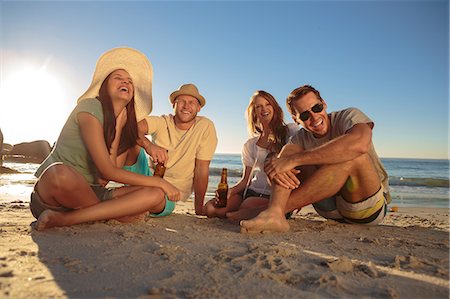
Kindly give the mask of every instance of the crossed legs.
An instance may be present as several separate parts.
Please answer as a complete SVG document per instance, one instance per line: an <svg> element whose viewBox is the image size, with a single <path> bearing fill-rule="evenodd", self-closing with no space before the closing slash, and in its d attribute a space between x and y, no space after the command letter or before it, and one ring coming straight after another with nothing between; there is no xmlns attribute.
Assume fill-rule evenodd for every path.
<svg viewBox="0 0 450 299"><path fill-rule="evenodd" d="M68 212L61 212L50 210L45 210L39 217L35 229L40 230L56 226L67 226L92 221L111 219L115 219L125 222L129 222L140 218L137 216L147 212L157 213L164 209L165 201L163 192L160 188L132 186L123 187L114 191L114 198L106 201L100 201L85 180L80 174L70 167L62 164L58 164L49 167L42 175L37 184L36 188L43 202L52 206L63 206L75 210Z"/></svg>
<svg viewBox="0 0 450 299"><path fill-rule="evenodd" d="M269 200L264 197L255 197L257 196L248 197L244 200L240 194L234 194L228 198L226 207L220 208L215 207L214 204L215 199L208 201L205 206L206 216L210 218L216 217L221 218L226 218L233 222L238 222L243 219L250 219L256 216L263 210L267 208Z"/></svg>
<svg viewBox="0 0 450 299"><path fill-rule="evenodd" d="M371 159L368 154L363 154L355 159L341 163L325 165L321 166L310 175L298 188L293 191L282 187L273 183L271 201L268 208L262 212L254 219L241 221L241 232L247 233L268 232L284 232L289 230L289 225L284 216L286 212L292 211L332 196L340 192L344 199L350 202L357 202L375 194L380 187L380 181L376 170Z"/></svg>

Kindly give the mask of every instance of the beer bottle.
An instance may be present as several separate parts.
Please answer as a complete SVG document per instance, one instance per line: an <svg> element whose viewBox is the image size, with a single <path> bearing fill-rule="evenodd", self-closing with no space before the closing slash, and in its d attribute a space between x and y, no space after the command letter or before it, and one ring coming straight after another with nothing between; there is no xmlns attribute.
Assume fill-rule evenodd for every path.
<svg viewBox="0 0 450 299"><path fill-rule="evenodd" d="M218 192L218 199L219 199L216 205L216 207L225 207L227 203L228 184L227 181L227 168L223 168L222 171L221 176L221 180L219 184L218 185L217 194Z"/></svg>
<svg viewBox="0 0 450 299"><path fill-rule="evenodd" d="M157 163L155 167L154 176L157 176L163 178L166 168L163 162L158 162L160 163Z"/></svg>

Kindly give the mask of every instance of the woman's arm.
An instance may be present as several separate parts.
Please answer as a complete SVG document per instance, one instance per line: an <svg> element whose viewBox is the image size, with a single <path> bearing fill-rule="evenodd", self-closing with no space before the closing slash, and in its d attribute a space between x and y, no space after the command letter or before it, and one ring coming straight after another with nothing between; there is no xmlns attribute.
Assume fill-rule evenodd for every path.
<svg viewBox="0 0 450 299"><path fill-rule="evenodd" d="M104 179L126 184L138 186L149 186L162 188L163 190L170 199L175 201L180 199L180 193L178 189L166 181L158 177L149 177L124 170L113 165L104 140L103 131L101 124L94 116L86 112L82 112L77 115L82 136L88 151L92 158L100 174Z"/></svg>
<svg viewBox="0 0 450 299"><path fill-rule="evenodd" d="M126 160L128 151L125 152L117 156L119 148L121 135L122 130L126 123L127 119L127 111L125 107L116 119L115 136L110 148L109 153L110 159L113 165L120 168L124 165ZM108 180L98 176L97 180L100 185L105 186L108 184Z"/></svg>
<svg viewBox="0 0 450 299"><path fill-rule="evenodd" d="M116 118L115 135L115 136L112 142L111 147L109 150L110 156L110 158L114 166L118 166L117 160L118 156L117 156L119 148L122 130L125 125L126 125L127 119L127 111L126 106L119 114Z"/></svg>

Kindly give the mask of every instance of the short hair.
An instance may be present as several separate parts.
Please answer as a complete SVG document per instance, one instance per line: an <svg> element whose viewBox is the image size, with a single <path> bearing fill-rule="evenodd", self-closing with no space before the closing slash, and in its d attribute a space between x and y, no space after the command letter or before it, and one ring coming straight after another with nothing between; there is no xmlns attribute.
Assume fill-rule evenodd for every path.
<svg viewBox="0 0 450 299"><path fill-rule="evenodd" d="M295 116L297 112L293 106L293 103L310 92L313 92L320 101L324 101L323 100L320 95L320 92L310 85L304 85L302 86L297 88L292 91L288 96L286 100L286 103L288 111L290 112L292 116Z"/></svg>

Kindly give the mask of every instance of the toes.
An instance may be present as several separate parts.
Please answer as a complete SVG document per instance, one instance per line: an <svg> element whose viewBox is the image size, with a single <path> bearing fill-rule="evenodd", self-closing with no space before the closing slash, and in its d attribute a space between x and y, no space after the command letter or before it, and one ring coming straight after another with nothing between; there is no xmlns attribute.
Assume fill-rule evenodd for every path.
<svg viewBox="0 0 450 299"><path fill-rule="evenodd" d="M248 230L244 227L241 226L240 229L240 233L246 234L247 232L248 234Z"/></svg>

